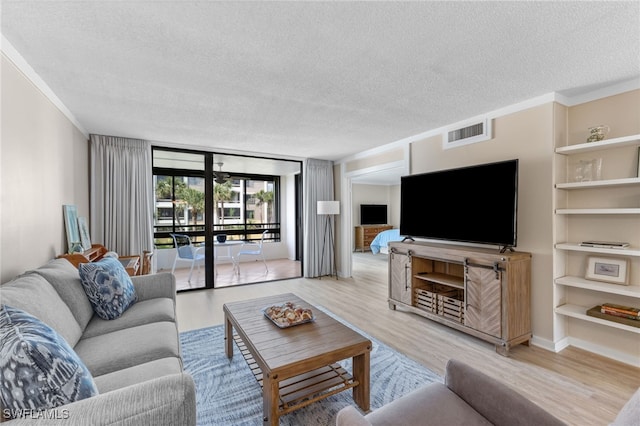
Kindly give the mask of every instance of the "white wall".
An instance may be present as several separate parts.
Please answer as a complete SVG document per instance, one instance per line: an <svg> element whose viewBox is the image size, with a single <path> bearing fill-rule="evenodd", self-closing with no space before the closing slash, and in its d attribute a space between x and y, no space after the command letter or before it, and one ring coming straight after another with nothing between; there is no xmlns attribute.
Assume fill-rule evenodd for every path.
<svg viewBox="0 0 640 426"><path fill-rule="evenodd" d="M26 270L37 267L67 250L62 205L67 204L77 205L79 216L89 217L89 147L87 137L3 54L1 60L1 133L0 160L1 164L0 181L0 263L1 281L5 282Z"/></svg>
<svg viewBox="0 0 640 426"><path fill-rule="evenodd" d="M399 209L399 192L393 190L399 186L359 184L352 184L352 204L351 208L352 222L354 226L361 224L360 219L360 204L382 204L387 205L388 224L398 228L399 224L399 215L394 223L394 211Z"/></svg>

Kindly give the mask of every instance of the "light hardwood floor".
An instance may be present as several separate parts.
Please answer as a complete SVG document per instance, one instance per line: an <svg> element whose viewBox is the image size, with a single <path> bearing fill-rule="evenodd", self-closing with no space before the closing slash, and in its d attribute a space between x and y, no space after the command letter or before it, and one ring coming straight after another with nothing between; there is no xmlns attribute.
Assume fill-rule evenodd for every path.
<svg viewBox="0 0 640 426"><path fill-rule="evenodd" d="M180 332L223 323L222 305L227 302L288 292L292 292L312 304L322 306L385 343L442 376L446 363L450 358L460 359L511 386L570 425L605 425L612 421L620 409L640 385L640 369L571 347L557 354L534 346L521 345L512 349L510 358L497 355L493 345L410 313L390 310L387 303L387 256L367 253L354 253L354 269L352 278L293 279L265 283L183 293L179 294L177 300L178 323Z"/></svg>

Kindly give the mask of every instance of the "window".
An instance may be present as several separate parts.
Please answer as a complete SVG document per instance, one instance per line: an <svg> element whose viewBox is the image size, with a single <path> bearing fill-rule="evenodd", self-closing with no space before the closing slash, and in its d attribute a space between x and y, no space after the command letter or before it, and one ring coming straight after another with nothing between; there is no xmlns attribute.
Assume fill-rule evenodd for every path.
<svg viewBox="0 0 640 426"><path fill-rule="evenodd" d="M279 176L258 176L247 174L240 174L224 183L214 183L214 230L218 233L226 233L230 239L255 240L260 239L263 231L269 229L269 233L267 239L271 241L279 241L280 235L280 222L278 216L279 209L276 202L276 195L279 184Z"/></svg>
<svg viewBox="0 0 640 426"><path fill-rule="evenodd" d="M173 240L170 233L185 233L191 235L194 241L204 241L205 217L204 175L205 155L198 153L153 149L153 181L155 190L154 217L154 237L156 247L161 248L173 247Z"/></svg>
<svg viewBox="0 0 640 426"><path fill-rule="evenodd" d="M224 172L229 174L229 178L223 183L216 182L212 174L207 177L205 171L207 161L213 162L214 154L169 149L153 148L153 166L155 193L154 234L156 248L168 248L173 246L172 232L189 234L194 242L204 241L207 222L211 223L214 234L226 234L230 240L259 240L264 230L269 230L267 241L280 241L279 196L280 177L236 172L226 167ZM232 156L224 156L230 164L242 165L244 161L251 161L253 157ZM207 200L205 194L205 185L209 181L213 194L212 199ZM206 217L207 211L212 212L209 222ZM261 161L277 161L262 158Z"/></svg>

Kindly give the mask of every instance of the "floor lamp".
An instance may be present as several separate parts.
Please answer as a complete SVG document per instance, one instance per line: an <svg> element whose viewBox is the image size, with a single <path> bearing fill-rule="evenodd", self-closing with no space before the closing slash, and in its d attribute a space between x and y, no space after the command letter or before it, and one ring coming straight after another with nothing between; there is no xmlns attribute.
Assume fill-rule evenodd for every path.
<svg viewBox="0 0 640 426"><path fill-rule="evenodd" d="M327 241L333 252L330 261L332 261L331 268L331 275L335 275L337 280L338 278L336 266L335 250L333 236L333 227L332 220L334 215L338 215L340 208L339 201L317 201L317 215L325 215L325 226L321 258L320 269L320 273L322 273L325 253L325 249L327 246Z"/></svg>

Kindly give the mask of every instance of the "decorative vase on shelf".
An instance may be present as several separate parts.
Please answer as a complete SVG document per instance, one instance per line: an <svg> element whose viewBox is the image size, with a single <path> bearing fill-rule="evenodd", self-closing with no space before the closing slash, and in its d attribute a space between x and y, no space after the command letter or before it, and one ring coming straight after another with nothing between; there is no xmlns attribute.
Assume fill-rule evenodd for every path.
<svg viewBox="0 0 640 426"><path fill-rule="evenodd" d="M583 182L596 180L600 180L602 175L602 158L597 158L589 160L581 160L575 164L574 173L574 182Z"/></svg>
<svg viewBox="0 0 640 426"><path fill-rule="evenodd" d="M598 125L600 126L596 126L588 128L590 134L587 140L587 142L595 142L603 140L610 130L610 127L607 125Z"/></svg>

